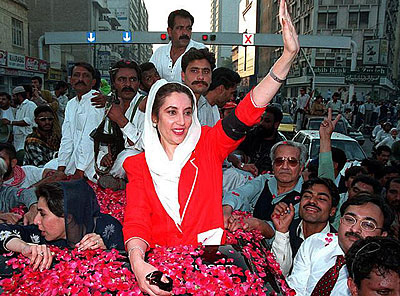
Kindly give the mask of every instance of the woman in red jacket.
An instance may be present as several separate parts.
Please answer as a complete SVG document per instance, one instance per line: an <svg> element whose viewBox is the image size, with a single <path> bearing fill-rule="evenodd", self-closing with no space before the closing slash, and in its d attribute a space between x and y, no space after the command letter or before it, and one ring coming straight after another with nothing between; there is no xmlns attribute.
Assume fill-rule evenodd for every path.
<svg viewBox="0 0 400 296"><path fill-rule="evenodd" d="M287 75L291 65L299 50L298 36L288 13L285 1L280 4L280 21L282 26L284 46L283 53L269 73L243 100L232 113L213 127L201 127L197 118L196 100L190 88L178 83L168 83L164 80L158 81L150 90L146 107L143 139L145 152L127 159L123 164L129 180L127 187L127 202L123 227L125 244L131 264L140 288L150 295L171 295L146 281L146 276L157 269L144 261L145 250L156 245L196 244L200 243L216 245L224 242L222 205L222 162L241 142L249 129L259 121L266 106L276 93Z"/></svg>

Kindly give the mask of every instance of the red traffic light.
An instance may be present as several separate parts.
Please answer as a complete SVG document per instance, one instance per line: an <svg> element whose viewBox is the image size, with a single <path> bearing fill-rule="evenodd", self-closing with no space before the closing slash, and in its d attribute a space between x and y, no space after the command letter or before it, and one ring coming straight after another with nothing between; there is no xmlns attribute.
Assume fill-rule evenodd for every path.
<svg viewBox="0 0 400 296"><path fill-rule="evenodd" d="M202 35L202 39L203 41L207 41L208 39L208 35Z"/></svg>
<svg viewBox="0 0 400 296"><path fill-rule="evenodd" d="M163 33L160 35L161 40L166 40L167 38L167 34Z"/></svg>

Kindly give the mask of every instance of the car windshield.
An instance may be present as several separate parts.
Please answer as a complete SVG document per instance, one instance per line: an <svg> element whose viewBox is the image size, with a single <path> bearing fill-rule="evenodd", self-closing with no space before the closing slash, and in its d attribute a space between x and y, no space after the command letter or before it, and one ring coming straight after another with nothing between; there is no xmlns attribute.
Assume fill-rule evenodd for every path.
<svg viewBox="0 0 400 296"><path fill-rule="evenodd" d="M307 129L312 130L319 130L322 120L323 119L314 119L309 121L309 124ZM338 121L338 122L335 127L334 132L343 133L341 134L346 134L346 130L343 121Z"/></svg>
<svg viewBox="0 0 400 296"><path fill-rule="evenodd" d="M293 124L293 120L291 116L289 115L283 115L283 118L281 122L283 124Z"/></svg>
<svg viewBox="0 0 400 296"><path fill-rule="evenodd" d="M332 140L331 143L332 147L335 147L345 152L347 159L352 161L354 160L358 160L360 161L366 158L366 156L364 152L358 143L354 141L342 140ZM311 153L310 158L313 159L317 158L319 153L320 145L320 139L316 139L312 141Z"/></svg>

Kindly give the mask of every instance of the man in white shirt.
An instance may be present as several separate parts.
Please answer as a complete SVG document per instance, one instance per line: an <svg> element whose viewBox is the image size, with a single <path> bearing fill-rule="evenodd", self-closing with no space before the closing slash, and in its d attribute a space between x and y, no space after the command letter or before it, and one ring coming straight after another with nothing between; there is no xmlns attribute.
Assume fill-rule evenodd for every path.
<svg viewBox="0 0 400 296"><path fill-rule="evenodd" d="M115 122L122 133L125 149L118 153L118 155L113 154L106 143L101 143L100 150L97 159L98 168L104 171L109 169L109 173L100 177L98 183L101 186L105 188L111 188L115 190L124 189L126 182L124 180L126 176L122 166L124 161L127 157L135 155L143 151L142 147L139 143L143 130L144 118L144 113L139 110L139 105L145 97L138 92L141 76L141 70L135 61L119 61L112 66L111 74L111 80L120 104L113 104L110 110L107 114L108 120L107 119L104 128L105 132L109 130L110 125L110 121Z"/></svg>
<svg viewBox="0 0 400 296"><path fill-rule="evenodd" d="M300 93L297 99L297 104L296 113L295 118L296 116L296 126L297 130L301 130L305 113L307 108L308 108L310 97L306 92L306 90L305 88L301 88L300 91Z"/></svg>
<svg viewBox="0 0 400 296"><path fill-rule="evenodd" d="M4 92L0 92L0 119L6 119L10 121L14 121L14 115L15 109L11 107L11 97L8 93ZM1 120L0 127L0 143L4 143L10 140L11 130L12 132L12 127L7 125L2 124Z"/></svg>
<svg viewBox="0 0 400 296"><path fill-rule="evenodd" d="M71 84L78 95L72 99L67 103L64 122L62 128L62 137L59 151L58 162L58 170L63 172L68 175L73 175L73 179L83 178L85 176L91 181L96 182L94 164L94 143L89 134L98 127L104 116L104 108L96 108L90 104L95 92L92 88L96 83L94 67L87 63L81 62L75 64L72 70Z"/></svg>
<svg viewBox="0 0 400 296"><path fill-rule="evenodd" d="M293 259L304 240L315 233L337 233L336 229L330 226L329 219L334 215L339 199L339 193L335 184L329 179L316 178L307 181L303 184L299 209L299 218L294 220L294 208L292 204L288 205L283 202L277 204L271 217L275 227L275 236L272 245L272 249L284 275L288 275L293 263Z"/></svg>
<svg viewBox="0 0 400 296"><path fill-rule="evenodd" d="M154 52L150 60L156 67L160 77L169 81L177 81L181 82L181 62L183 54L193 47L199 49L205 47L204 44L191 40L192 28L194 21L193 16L187 11L183 9L172 11L168 18L168 26L167 30L169 37L171 40L168 44L160 47Z"/></svg>
<svg viewBox="0 0 400 296"><path fill-rule="evenodd" d="M36 126L34 119L34 111L37 107L36 104L29 100L28 99L27 94L25 90L22 86L18 86L12 90L14 103L17 105L16 110L15 119L11 121L7 119L2 119L2 123L8 125L13 126L13 131L14 137L13 144L17 152L23 150L26 137L33 132L32 127Z"/></svg>
<svg viewBox="0 0 400 296"><path fill-rule="evenodd" d="M306 295L316 296L317 295L351 295L347 285L348 274L347 269L344 265L344 256L355 241L371 236L387 236L388 232L393 221L393 215L390 209L384 200L380 197L367 194L360 194L355 198L348 200L340 209L342 217L337 235L330 233L317 233L306 239L302 244L294 260L292 273L287 279L289 286L294 289L299 296ZM323 285L325 281L329 282L330 286Z"/></svg>
<svg viewBox="0 0 400 296"><path fill-rule="evenodd" d="M379 144L381 142L386 138L391 136L390 132L392 128L392 124L389 122L385 122L383 126L382 130L379 131L376 135L375 140L375 144Z"/></svg>
<svg viewBox="0 0 400 296"><path fill-rule="evenodd" d="M66 93L68 89L68 85L65 81L60 81L56 84L54 94L58 102L58 107L57 114L61 127L62 125L64 120L65 114L65 109L68 102L68 98L66 95Z"/></svg>
<svg viewBox="0 0 400 296"><path fill-rule="evenodd" d="M332 109L332 116L336 116L340 113L342 113L342 101L340 100L339 99L340 96L339 93L335 92L332 97L332 100L328 102L327 107L327 109L330 108Z"/></svg>

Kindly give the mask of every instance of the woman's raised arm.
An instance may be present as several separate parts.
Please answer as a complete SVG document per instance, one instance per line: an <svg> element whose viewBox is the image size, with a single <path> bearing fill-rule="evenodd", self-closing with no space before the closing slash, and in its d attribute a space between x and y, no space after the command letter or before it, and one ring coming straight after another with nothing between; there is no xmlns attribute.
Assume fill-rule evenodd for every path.
<svg viewBox="0 0 400 296"><path fill-rule="evenodd" d="M281 0L279 10L279 18L282 29L284 48L282 56L278 59L271 69L269 74L253 89L253 97L254 103L258 106L264 106L270 101L277 92L289 72L291 66L299 51L300 47L296 30L293 24L287 8L286 0Z"/></svg>

